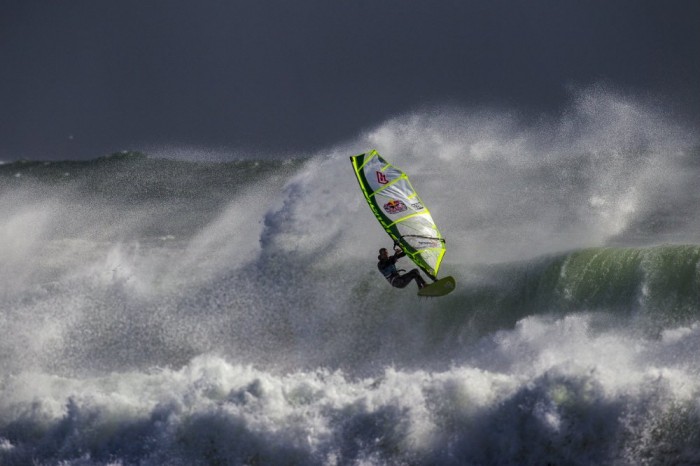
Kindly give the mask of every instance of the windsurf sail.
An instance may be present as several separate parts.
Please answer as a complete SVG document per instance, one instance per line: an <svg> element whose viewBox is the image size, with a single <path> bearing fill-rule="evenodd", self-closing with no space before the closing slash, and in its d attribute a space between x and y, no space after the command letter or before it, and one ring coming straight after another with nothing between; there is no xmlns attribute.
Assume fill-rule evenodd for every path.
<svg viewBox="0 0 700 466"><path fill-rule="evenodd" d="M438 229L430 213L411 184L406 174L383 159L376 150L370 152L350 157L363 194L376 218L391 238L403 248L409 258L421 268L426 274L435 279L445 252L445 241Z"/></svg>

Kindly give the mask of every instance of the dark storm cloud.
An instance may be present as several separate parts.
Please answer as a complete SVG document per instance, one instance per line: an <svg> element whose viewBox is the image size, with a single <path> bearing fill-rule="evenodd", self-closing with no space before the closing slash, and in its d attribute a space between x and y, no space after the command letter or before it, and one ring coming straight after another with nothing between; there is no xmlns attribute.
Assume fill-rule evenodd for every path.
<svg viewBox="0 0 700 466"><path fill-rule="evenodd" d="M310 150L346 138L392 115L427 104L500 105L527 111L554 110L565 101L567 86L604 82L629 92L666 95L697 107L700 77L700 3L693 1L648 2L638 1L352 1L86 1L59 2L5 1L0 18L0 158L89 158L123 148L163 144L262 148L269 151Z"/></svg>

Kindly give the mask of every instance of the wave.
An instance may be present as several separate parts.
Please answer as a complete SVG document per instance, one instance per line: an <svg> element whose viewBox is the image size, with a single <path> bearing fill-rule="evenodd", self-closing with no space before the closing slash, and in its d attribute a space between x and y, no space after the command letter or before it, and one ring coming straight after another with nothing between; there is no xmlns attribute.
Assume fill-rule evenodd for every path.
<svg viewBox="0 0 700 466"><path fill-rule="evenodd" d="M598 312L609 315L605 325L631 326L650 337L674 326L690 324L697 319L699 289L698 245L582 248L505 262L489 263L501 253L500 234L491 238L488 247L497 253L483 264L464 259L474 257L469 238L454 239L472 220L446 217L456 228L449 228L446 271L457 278L459 289L445 299L417 302L411 291L387 289L374 270L371 252L366 259L352 254L368 249L365 237L355 232L378 229L357 194L356 180L338 174L351 170L333 157L281 161L195 162L152 159L137 153L124 153L93 161L49 163L17 162L2 167L6 181L0 204L6 213L5 227L0 231L5 247L0 252L7 268L0 287L5 309L1 319L14 336L2 342L4 370L13 373L29 366L64 374L183 365L198 354L217 350L246 362L292 370L331 366L359 375L381 371L387 363L409 368L443 368L464 356L475 342L494 331L513 328L523 317ZM351 210L357 228L347 228L341 205ZM518 231L528 234L529 222ZM34 316L28 323L22 315Z"/></svg>
<svg viewBox="0 0 700 466"><path fill-rule="evenodd" d="M700 245L664 245L644 248L617 247L591 248L543 257L520 263L483 267L478 270L478 281L460 294L458 307L470 309L481 317L470 321L475 325L489 329L489 322L493 321L495 328L514 323L519 319L528 315L549 313L562 314L586 311L603 311L628 318L648 326L664 327L686 324L697 319L700 306Z"/></svg>
<svg viewBox="0 0 700 466"><path fill-rule="evenodd" d="M529 121L510 113L453 109L400 116L326 152L284 160L193 161L161 159L128 152L83 162L13 162L0 165L0 460L1 464L218 464L289 463L320 464L560 464L686 462L697 461L698 332L700 289L700 220L696 182L700 168L696 135L656 109L598 90L577 95L570 109L558 118ZM455 277L459 288L441 299L418 300L413 289L391 289L375 269L376 250L391 245L362 200L347 156L374 147L408 173L448 241L442 271Z"/></svg>
<svg viewBox="0 0 700 466"><path fill-rule="evenodd" d="M681 463L696 461L699 420L695 402L700 387L696 378L698 325L665 332L660 339L642 341L591 331L591 317L579 315L559 320L525 319L514 332L499 332L474 349L471 362L442 371L386 369L374 378L352 378L340 371L298 371L279 375L212 355L200 356L178 370L125 372L97 377L71 378L29 373L4 381L0 399L0 457L5 465L38 464L302 464L561 464L666 462Z"/></svg>
<svg viewBox="0 0 700 466"><path fill-rule="evenodd" d="M96 222L102 235L110 239L120 239L127 232L132 237L175 235L191 235L198 228L214 220L217 213L240 195L272 184L281 183L302 164L302 160L266 161L199 162L149 158L140 152L122 152L92 160L55 162L19 161L0 166L0 194L13 203L32 204L50 199L66 207L64 223L53 230L68 230L70 237L81 236L82 232L65 224L74 223L81 225ZM130 231L120 228L119 223L130 222L136 217L144 222L141 230ZM110 217L101 223L97 217L105 214ZM154 216L153 221L148 222L145 216Z"/></svg>

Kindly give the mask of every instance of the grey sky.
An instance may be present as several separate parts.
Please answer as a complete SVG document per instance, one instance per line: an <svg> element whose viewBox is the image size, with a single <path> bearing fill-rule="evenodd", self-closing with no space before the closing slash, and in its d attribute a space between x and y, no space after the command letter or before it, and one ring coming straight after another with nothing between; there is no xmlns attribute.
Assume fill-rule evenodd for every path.
<svg viewBox="0 0 700 466"><path fill-rule="evenodd" d="M478 1L396 0L165 1L119 0L29 1L2 0L0 11L0 160L92 158L125 148L140 149L157 144L204 147L251 148L264 152L309 151L338 142L393 115L426 105L501 106L527 113L555 111L566 102L568 86L583 86L603 82L626 92L663 99L687 117L697 120L700 102L700 1L683 1Z"/></svg>

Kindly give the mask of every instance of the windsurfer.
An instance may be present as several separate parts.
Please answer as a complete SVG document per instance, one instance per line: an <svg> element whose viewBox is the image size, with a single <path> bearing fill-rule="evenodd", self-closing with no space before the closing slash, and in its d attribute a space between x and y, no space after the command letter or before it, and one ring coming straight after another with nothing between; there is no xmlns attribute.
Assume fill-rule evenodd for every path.
<svg viewBox="0 0 700 466"><path fill-rule="evenodd" d="M426 286L426 282L421 276L417 268L413 269L407 273L401 275L394 265L399 258L406 256L405 252L396 246L394 250L394 255L389 256L386 248L379 249L378 263L377 265L379 270L392 286L399 288L405 288L412 280L416 280L419 290Z"/></svg>

